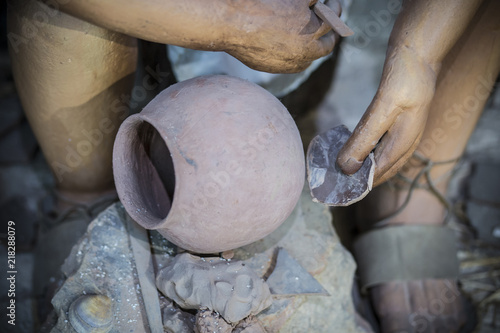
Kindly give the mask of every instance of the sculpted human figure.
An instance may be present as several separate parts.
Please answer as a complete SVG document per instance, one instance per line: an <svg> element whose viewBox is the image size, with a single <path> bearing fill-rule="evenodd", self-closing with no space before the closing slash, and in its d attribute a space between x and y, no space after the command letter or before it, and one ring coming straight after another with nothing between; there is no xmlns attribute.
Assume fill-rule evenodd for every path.
<svg viewBox="0 0 500 333"><path fill-rule="evenodd" d="M314 60L332 51L336 38L332 30L313 13L309 6L315 2L304 0L268 1L211 1L189 0L180 3L176 1L134 1L108 0L104 1L64 0L46 1L23 0L9 2L9 44L14 74L23 106L49 164L56 176L58 190L66 196L79 200L113 189L111 171L111 147L114 135L127 113L125 95L130 94L136 67L137 51L136 38L157 42L204 50L225 51L256 69L273 72L295 72L303 70Z"/></svg>
<svg viewBox="0 0 500 333"><path fill-rule="evenodd" d="M137 39L204 50L225 51L251 67L263 71L288 73L304 70L313 60L331 53L338 36L314 14L311 8L316 0L258 0L224 1L186 0L181 1L163 0L140 1L136 0L8 0L8 36L13 74L23 108L56 181L56 210L60 218L41 228L52 230L72 220L85 218L86 214L95 216L103 207L103 199L116 198L112 173L112 149L115 136L122 121L127 117L138 55ZM37 261L37 284L44 285L59 268L72 246L85 230L63 234L65 242L57 243L57 251L50 250L55 244L40 237L38 252L47 254L52 260ZM332 9L341 11L337 1L330 1Z"/></svg>
<svg viewBox="0 0 500 333"><path fill-rule="evenodd" d="M394 277L398 273L405 274L416 266L424 272L431 266L445 266L455 259L442 259L437 253L447 252L449 244L443 244L434 249L441 227L446 219L446 207L441 200L445 194L451 172L457 160L462 154L500 71L500 43L499 30L500 1L413 0L403 2L403 8L397 19L389 41L383 73L377 93L350 138L339 153L337 163L346 174L355 173L370 152L374 151L375 164L374 187L390 179L393 186L379 186L359 204L357 221L361 231L366 232L379 222L379 230L387 236L380 241L365 241L357 259L373 254L370 258L382 265L384 260L377 262L377 256L385 256L386 262L393 253L415 252L429 255L422 259L410 256L400 266L406 267L407 272L401 267L395 269L392 279L375 281L379 272L387 267L375 267L358 262L360 271L369 271L365 283L369 285L373 302L384 332L456 332L463 322L462 305L455 278L444 278L448 274L427 271L428 275L415 273L400 280ZM411 182L419 176L418 184L421 188L412 188L410 200L405 204ZM415 249L405 248L404 243L412 243L412 239L417 239ZM399 239L401 246L385 241ZM424 239L434 239L427 246ZM431 253L426 252L426 247L432 248ZM418 226L435 226L426 229Z"/></svg>
<svg viewBox="0 0 500 333"><path fill-rule="evenodd" d="M295 72L303 70L314 60L331 52L337 37L310 9L315 0L244 0L240 1L170 0L46 0L8 0L9 45L14 76L23 107L47 160L56 178L60 211L65 207L64 202L90 207L105 194L114 192L111 162L113 139L128 110L126 97L132 89L137 57L137 38L202 50L225 51L255 69L273 72ZM492 0L414 0L405 2L391 36L382 78L377 94L337 160L345 173L354 173L371 150L375 151L375 185L381 184L402 169L406 178L412 178L421 171L423 160L442 161L453 160L460 156L472 131L500 69L500 42L497 34L500 2ZM370 289L384 332L413 331L420 329L410 315L429 307L444 294L447 300L425 329L431 332L445 326L448 331L456 331L460 324L461 305L457 292L456 281L448 279L419 279L408 281L386 281ZM443 222L444 208L429 191L417 189L405 209L385 224L417 224L438 225ZM408 189L391 190L382 186L363 202L369 207L363 221L378 220L394 212L406 196ZM453 162L433 167L430 174L440 192L444 194ZM424 158L408 163L416 149Z"/></svg>

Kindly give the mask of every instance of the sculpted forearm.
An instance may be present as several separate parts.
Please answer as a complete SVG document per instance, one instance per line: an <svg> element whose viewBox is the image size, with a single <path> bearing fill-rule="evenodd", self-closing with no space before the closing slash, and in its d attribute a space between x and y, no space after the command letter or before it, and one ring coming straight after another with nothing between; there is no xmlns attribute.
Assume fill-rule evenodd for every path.
<svg viewBox="0 0 500 333"><path fill-rule="evenodd" d="M407 48L427 64L431 66L434 71L438 73L440 64L443 59L459 38L463 33L483 0L405 0L403 4L403 8L397 19L389 41L388 55L395 52L399 52L402 48Z"/></svg>
<svg viewBox="0 0 500 333"><path fill-rule="evenodd" d="M56 1L62 11L101 27L145 40L200 50L217 51L225 51L254 69L271 72L298 72L303 70L314 60L331 53L338 36L315 15L310 7L314 0L152 0L40 0L48 3ZM330 1L333 10L340 12L338 2Z"/></svg>
<svg viewBox="0 0 500 333"><path fill-rule="evenodd" d="M178 1L166 0L71 0L69 1L59 1L61 10L69 14L104 28L149 41L206 50L223 50L228 37L224 35L227 31L225 27L227 11L226 1L200 0L184 0Z"/></svg>
<svg viewBox="0 0 500 333"><path fill-rule="evenodd" d="M380 85L374 98L348 141L340 152L337 161L342 170L349 175L356 172L369 153L374 149L376 166L374 180L376 186L394 175L410 157L418 145L426 124L430 104L434 95L437 77L443 60L465 30L474 16L482 0L406 0L403 4L403 8L397 19L390 38Z"/></svg>

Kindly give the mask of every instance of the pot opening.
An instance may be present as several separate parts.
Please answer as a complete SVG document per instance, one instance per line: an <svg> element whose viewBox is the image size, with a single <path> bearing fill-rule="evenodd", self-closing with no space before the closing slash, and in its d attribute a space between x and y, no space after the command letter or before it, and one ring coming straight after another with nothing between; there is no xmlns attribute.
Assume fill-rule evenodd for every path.
<svg viewBox="0 0 500 333"><path fill-rule="evenodd" d="M175 175L173 162L168 148L158 131L152 125L147 122L141 122L136 128L137 141L135 143L133 149L135 154L138 158L138 173L143 180L139 182L139 194L147 211L156 218L163 220L167 216L174 198L175 184Z"/></svg>

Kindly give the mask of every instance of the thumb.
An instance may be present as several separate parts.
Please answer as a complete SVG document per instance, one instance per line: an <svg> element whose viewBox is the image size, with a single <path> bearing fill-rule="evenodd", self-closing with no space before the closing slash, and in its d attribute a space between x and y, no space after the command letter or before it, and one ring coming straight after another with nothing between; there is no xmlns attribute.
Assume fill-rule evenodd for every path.
<svg viewBox="0 0 500 333"><path fill-rule="evenodd" d="M375 97L356 127L353 133L341 150L337 158L337 164L345 174L351 175L358 171L365 159L376 146L382 137L392 125L396 116L400 112L395 112L393 107L389 108L388 104ZM387 110L392 111L388 113Z"/></svg>

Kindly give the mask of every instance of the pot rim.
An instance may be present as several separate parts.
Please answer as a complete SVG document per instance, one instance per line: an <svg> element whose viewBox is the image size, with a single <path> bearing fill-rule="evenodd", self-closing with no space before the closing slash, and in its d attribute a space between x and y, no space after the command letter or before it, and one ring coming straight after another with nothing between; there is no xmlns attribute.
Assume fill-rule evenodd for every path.
<svg viewBox="0 0 500 333"><path fill-rule="evenodd" d="M177 168L176 161L172 157L172 151L165 139L166 135L159 127L155 125L155 121L151 119L144 114L135 114L128 117L121 125L115 139L113 157L113 172L117 191L119 198L129 215L139 224L145 228L153 230L165 227L165 223L173 206L178 189ZM159 178L156 167L152 163L148 164L144 168L144 163L135 162L134 165L130 165L130 156L137 156L136 148L141 144L141 139L137 132L144 123L151 126L158 134L169 153L169 157L173 166L173 176L175 179L175 186L171 198L168 194L163 183ZM140 186L145 183L138 179L145 174L140 171L151 171L154 178L158 177L156 181L151 182L149 186ZM155 191L157 196L162 197L162 200L153 201L155 197ZM139 153L146 153L143 148Z"/></svg>

